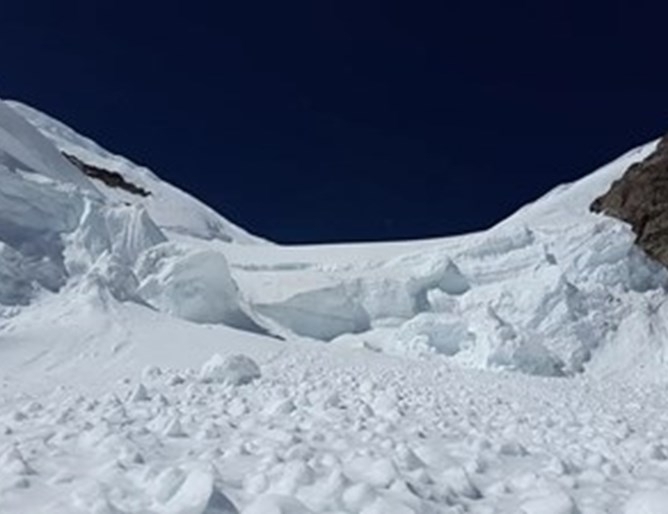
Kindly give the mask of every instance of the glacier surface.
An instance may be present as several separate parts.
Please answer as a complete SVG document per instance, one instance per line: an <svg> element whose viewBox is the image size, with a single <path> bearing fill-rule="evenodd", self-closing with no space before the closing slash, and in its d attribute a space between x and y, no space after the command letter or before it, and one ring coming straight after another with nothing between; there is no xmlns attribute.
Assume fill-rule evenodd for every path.
<svg viewBox="0 0 668 514"><path fill-rule="evenodd" d="M633 245L634 235L624 223L588 212L589 204L633 163L649 155L656 142L632 151L571 185L560 186L485 232L425 241L282 247L254 237L147 169L108 151L54 119L18 102L0 102L0 512L189 514L254 513L436 513L657 514L666 512L668 445L666 411L667 272ZM86 177L62 152L90 165L115 172L152 193L141 197Z"/></svg>

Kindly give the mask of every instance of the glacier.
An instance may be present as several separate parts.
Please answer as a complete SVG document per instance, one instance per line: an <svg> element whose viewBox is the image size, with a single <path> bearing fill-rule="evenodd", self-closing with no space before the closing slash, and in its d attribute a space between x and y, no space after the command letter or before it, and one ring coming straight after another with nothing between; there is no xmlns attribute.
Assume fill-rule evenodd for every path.
<svg viewBox="0 0 668 514"><path fill-rule="evenodd" d="M0 101L0 512L189 514L254 513L388 513L659 514L667 512L668 412L665 398L668 272L640 251L627 224L589 211L589 205L632 165L650 155L657 141L636 148L579 181L558 187L486 231L431 240L360 244L280 246L250 234L148 169L110 152L51 117L21 103ZM137 195L86 175L75 162L116 173L150 194Z"/></svg>

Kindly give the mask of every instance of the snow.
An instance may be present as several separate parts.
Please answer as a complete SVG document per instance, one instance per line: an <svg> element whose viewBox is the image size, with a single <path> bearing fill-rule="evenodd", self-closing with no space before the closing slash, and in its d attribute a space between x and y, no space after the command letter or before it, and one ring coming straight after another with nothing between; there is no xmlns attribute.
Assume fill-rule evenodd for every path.
<svg viewBox="0 0 668 514"><path fill-rule="evenodd" d="M238 514L238 511L230 500L214 487L214 479L211 473L198 469L193 469L186 477L177 490L165 505L161 507L160 511L166 514Z"/></svg>
<svg viewBox="0 0 668 514"><path fill-rule="evenodd" d="M75 169L36 129L21 116L14 112L7 103L0 101L0 140L1 144L0 157L0 167L5 168L14 173L21 171L38 174L56 181L74 184L84 189L90 194L96 193L95 189L90 182Z"/></svg>
<svg viewBox="0 0 668 514"><path fill-rule="evenodd" d="M226 383L232 385L241 385L249 383L261 376L261 372L256 362L244 355L235 355L224 358L217 353L203 365L200 374L200 379L204 382L209 382Z"/></svg>
<svg viewBox="0 0 668 514"><path fill-rule="evenodd" d="M668 490L657 490L653 491L648 491L638 492L633 495L626 504L624 510L624 514L664 514L668 513Z"/></svg>
<svg viewBox="0 0 668 514"><path fill-rule="evenodd" d="M668 506L668 401L666 395L668 273L633 245L634 235L624 223L588 212L589 203L632 163L652 152L655 142L639 148L573 184L556 189L485 232L425 241L290 247L263 244L145 169L110 153L51 118L14 102L0 113L0 512L65 514L90 513L253 514L298 513L659 514ZM59 149L122 174L154 194L136 198L89 181L60 156Z"/></svg>
<svg viewBox="0 0 668 514"><path fill-rule="evenodd" d="M242 309L237 287L230 274L227 262L223 254L213 251L196 251L169 243L154 246L144 253L137 265L137 275L140 282L138 293L141 297L156 308L188 320L199 323L224 323L228 325L251 330L258 328Z"/></svg>
<svg viewBox="0 0 668 514"><path fill-rule="evenodd" d="M263 243L262 239L249 234L185 192L163 181L151 171L124 158L113 154L89 139L80 135L62 123L28 106L16 101L5 101L2 112L13 110L36 128L50 143L50 154L55 154L53 146L59 151L75 156L85 163L108 170L119 172L126 180L149 191L151 195L144 198L116 189L109 188L97 181L95 185L107 199L143 206L161 229L207 239L214 239L252 244ZM63 157L58 155L58 161L64 161ZM73 167L67 163L68 170Z"/></svg>
<svg viewBox="0 0 668 514"><path fill-rule="evenodd" d="M260 497L244 510L241 514L311 514L311 512L298 501L292 498L278 495L266 495Z"/></svg>

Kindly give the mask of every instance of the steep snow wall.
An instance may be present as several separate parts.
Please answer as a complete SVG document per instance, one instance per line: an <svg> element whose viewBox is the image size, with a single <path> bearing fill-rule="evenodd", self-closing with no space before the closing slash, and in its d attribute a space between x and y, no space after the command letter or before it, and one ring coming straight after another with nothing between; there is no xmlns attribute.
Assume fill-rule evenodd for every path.
<svg viewBox="0 0 668 514"><path fill-rule="evenodd" d="M218 251L198 252L186 249L169 259L155 260L145 254L155 247L166 244L169 238L152 217L147 206L140 202L128 203L111 194L101 194L78 168L74 167L42 133L56 134L69 144L79 143L84 150L115 160L93 143L82 139L56 122L46 124L48 130L41 133L0 100L0 317L18 314L14 307L28 305L46 293L61 293L64 302L68 295L92 297L94 303L105 305L100 300L140 303L198 323L224 323L248 330L261 331L242 310L237 287L229 273L225 257ZM175 204L159 205L158 214L172 208L197 209L199 205L147 172L145 176L154 180L159 190L176 192ZM214 216L205 223L220 223L222 228L225 221L202 209L199 214ZM29 113L39 119L38 112L19 107L18 112Z"/></svg>
<svg viewBox="0 0 668 514"><path fill-rule="evenodd" d="M663 322L667 306L668 272L635 246L631 228L615 219L589 212L589 205L634 163L645 158L657 147L655 142L635 150L577 182L557 188L488 231L437 240L406 243L284 248L270 245L236 245L258 241L150 172L110 153L56 121L17 103L11 108L27 117L39 132L0 104L0 306L0 315L21 315L14 307L27 304L40 305L40 296L58 292L62 300L89 296L134 303L200 324L223 324L261 333L261 325L289 340L304 338L413 358L444 359L465 367L511 370L558 377L590 370L609 372L632 366L663 366L668 330ZM152 193L144 198L100 185L97 191L83 174L59 156L63 150L90 164L120 173Z"/></svg>
<svg viewBox="0 0 668 514"><path fill-rule="evenodd" d="M337 246L279 250L273 268L265 254L261 258L262 265L255 265L246 251L236 273L258 311L295 334L339 344L417 358L444 358L466 367L515 370L532 374L563 376L593 369L601 372L624 368L629 363L659 364L668 336L660 319L668 287L668 272L635 246L631 228L613 219L589 212L589 204L632 164L653 152L656 142L635 150L577 182L557 188L486 232L428 242L417 242L397 255L390 252L385 260L374 245ZM634 340L631 327L652 326L653 330L639 330L641 341Z"/></svg>

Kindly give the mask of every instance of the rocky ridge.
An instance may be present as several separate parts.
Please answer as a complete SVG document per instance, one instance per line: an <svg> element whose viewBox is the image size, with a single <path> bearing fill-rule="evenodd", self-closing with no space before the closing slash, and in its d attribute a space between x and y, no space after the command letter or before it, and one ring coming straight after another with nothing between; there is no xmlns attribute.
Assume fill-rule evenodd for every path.
<svg viewBox="0 0 668 514"><path fill-rule="evenodd" d="M668 267L668 134L659 142L655 151L645 159L630 166L621 178L613 182L609 190L603 195L595 199L589 208L594 212L600 212L629 223L636 236L636 243L652 258Z"/></svg>

